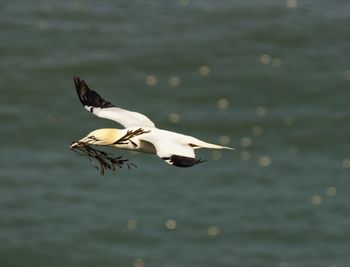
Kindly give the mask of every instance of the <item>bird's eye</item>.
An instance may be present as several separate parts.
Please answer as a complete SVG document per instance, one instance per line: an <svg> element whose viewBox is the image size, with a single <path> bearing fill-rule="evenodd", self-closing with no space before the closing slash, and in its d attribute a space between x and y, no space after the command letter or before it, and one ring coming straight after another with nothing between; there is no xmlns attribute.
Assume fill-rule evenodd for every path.
<svg viewBox="0 0 350 267"><path fill-rule="evenodd" d="M96 141L97 141L97 138L94 136L89 136L89 139Z"/></svg>

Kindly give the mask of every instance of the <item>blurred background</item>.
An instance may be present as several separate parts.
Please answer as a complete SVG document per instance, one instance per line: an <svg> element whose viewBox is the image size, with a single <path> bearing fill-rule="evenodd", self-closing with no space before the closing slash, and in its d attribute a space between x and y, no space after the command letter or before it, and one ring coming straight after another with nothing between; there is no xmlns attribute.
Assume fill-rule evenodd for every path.
<svg viewBox="0 0 350 267"><path fill-rule="evenodd" d="M0 160L0 266L75 266L172 267L179 266L224 267L228 266L267 267L337 267L350 265L349 202L349 188L350 155L348 143L350 132L350 34L350 2L345 0L326 1L270 0L230 0L96 1L88 0L36 1L13 0L0 2L1 93L0 102L1 155ZM77 97L73 84L74 74L84 79L105 98L116 105L147 114L159 127L195 136L206 141L234 147L235 151L197 151L198 156L209 161L188 169L170 167L155 156L118 151L114 153L128 158L139 167L131 170L122 169L100 176L86 158L80 157L68 149L70 143L96 128L121 127L110 121L96 118L84 110Z"/></svg>

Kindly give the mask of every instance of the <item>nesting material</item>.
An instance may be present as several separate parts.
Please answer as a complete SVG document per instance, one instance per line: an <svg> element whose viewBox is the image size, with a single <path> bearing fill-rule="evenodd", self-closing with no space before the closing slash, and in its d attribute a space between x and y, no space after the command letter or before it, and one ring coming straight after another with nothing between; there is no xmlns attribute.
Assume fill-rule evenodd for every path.
<svg viewBox="0 0 350 267"><path fill-rule="evenodd" d="M77 141L73 141L70 149L74 151L78 154L82 156L87 156L92 164L99 170L101 175L104 175L106 169L108 169L113 171L123 167L123 166L127 166L129 170L133 167L138 167L134 164L128 161L128 159L124 159L120 156L116 157L112 154L107 152L96 149L85 143ZM126 142L132 142L130 138L150 132L140 128L136 130L128 130L127 133L113 144L122 144ZM96 162L99 164L97 166Z"/></svg>
<svg viewBox="0 0 350 267"><path fill-rule="evenodd" d="M134 164L128 161L128 159L124 159L120 156L115 157L113 154L93 148L91 146L81 142L78 142L79 145L71 149L73 150L73 151L82 156L84 156L88 157L93 166L98 170L99 170L101 175L104 175L105 171L108 170L114 171L125 166L130 170L133 167L138 167Z"/></svg>

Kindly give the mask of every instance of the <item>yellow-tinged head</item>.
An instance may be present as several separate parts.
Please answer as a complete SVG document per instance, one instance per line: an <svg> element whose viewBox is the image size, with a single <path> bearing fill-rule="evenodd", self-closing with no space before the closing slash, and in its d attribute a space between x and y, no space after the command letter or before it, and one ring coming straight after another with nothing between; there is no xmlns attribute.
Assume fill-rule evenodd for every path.
<svg viewBox="0 0 350 267"><path fill-rule="evenodd" d="M117 141L117 140L123 136L121 132L121 130L117 129L107 128L105 129L98 129L91 132L85 137L79 140L80 141L73 142L69 149L72 149L77 147L81 144L96 145L111 145Z"/></svg>

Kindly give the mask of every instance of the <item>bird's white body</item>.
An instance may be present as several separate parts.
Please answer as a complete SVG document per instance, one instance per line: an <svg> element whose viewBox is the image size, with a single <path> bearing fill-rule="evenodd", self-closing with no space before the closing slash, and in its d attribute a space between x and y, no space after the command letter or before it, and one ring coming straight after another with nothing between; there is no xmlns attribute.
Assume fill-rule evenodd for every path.
<svg viewBox="0 0 350 267"><path fill-rule="evenodd" d="M190 167L202 161L196 159L194 149L202 148L217 149L233 149L228 147L208 143L200 140L194 137L170 131L160 129L155 127L154 123L150 119L144 115L136 112L130 111L116 107L103 99L94 91L88 88L87 84L78 78L75 78L76 89L81 102L87 110L99 117L113 120L124 126L126 129L99 129L91 132L85 137L72 145L71 147L77 146L80 143L95 145L100 145L111 146L120 149L136 151L146 153L155 154L168 163L181 167ZM132 136L126 140L122 139L131 132L139 131L142 128L142 133Z"/></svg>
<svg viewBox="0 0 350 267"><path fill-rule="evenodd" d="M112 128L108 129L98 129L90 133L78 142L88 143L86 144L111 146L119 149L126 150L136 151L144 153L154 154L163 159L168 163L172 163L170 159L173 155L181 155L181 157L191 158L195 158L195 154L194 149L204 148L217 149L232 149L230 148L205 142L194 137L170 131L159 129L155 127L131 127L133 128L119 129ZM121 138L131 132L141 129L145 132L130 138L124 142L117 142Z"/></svg>

